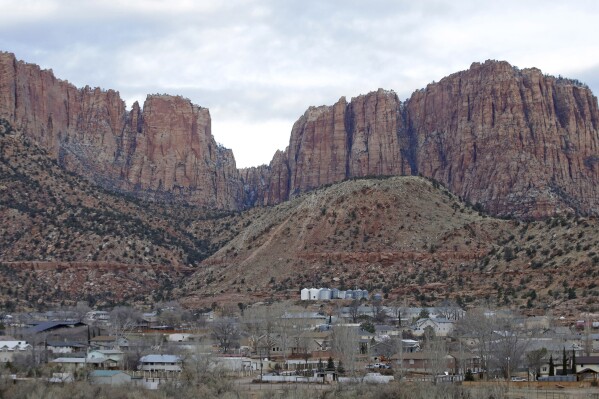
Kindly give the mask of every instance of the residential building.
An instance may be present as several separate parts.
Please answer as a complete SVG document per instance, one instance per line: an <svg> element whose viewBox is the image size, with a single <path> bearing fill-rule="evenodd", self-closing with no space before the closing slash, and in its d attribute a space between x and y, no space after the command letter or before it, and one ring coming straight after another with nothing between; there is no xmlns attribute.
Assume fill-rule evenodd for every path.
<svg viewBox="0 0 599 399"><path fill-rule="evenodd" d="M419 336L424 335L426 327L431 327L433 331L436 336L441 336L443 337L449 335L453 331L454 325L454 321L443 318L428 318L417 320L412 328L414 335Z"/></svg>
<svg viewBox="0 0 599 399"><path fill-rule="evenodd" d="M119 370L92 370L88 376L88 381L92 384L102 384L115 386L116 385L128 384L131 383L131 376L123 371Z"/></svg>
<svg viewBox="0 0 599 399"><path fill-rule="evenodd" d="M122 337L108 336L97 336L90 339L90 343L91 347L99 349L108 349L121 348L125 348L129 347L129 342L126 338Z"/></svg>
<svg viewBox="0 0 599 399"><path fill-rule="evenodd" d="M142 371L157 372L182 372L182 360L179 356L173 355L151 354L142 357L139 362L138 369Z"/></svg>
<svg viewBox="0 0 599 399"><path fill-rule="evenodd" d="M0 363L13 362L15 354L23 353L27 353L32 350L32 346L25 341L12 340L10 341L0 341Z"/></svg>

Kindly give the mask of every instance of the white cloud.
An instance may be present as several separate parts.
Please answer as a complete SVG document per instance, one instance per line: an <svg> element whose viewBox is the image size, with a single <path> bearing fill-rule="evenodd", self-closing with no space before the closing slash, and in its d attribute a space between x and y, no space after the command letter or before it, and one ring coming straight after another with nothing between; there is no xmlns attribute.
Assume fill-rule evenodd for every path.
<svg viewBox="0 0 599 399"><path fill-rule="evenodd" d="M1 0L3 13L0 29L0 50L16 52L17 57L53 70L58 77L82 86L86 84L119 90L130 106L135 99L143 103L146 93L183 94L195 103L211 108L214 138L233 149L239 165L269 162L276 147L282 149L286 146L293 121L310 105L332 104L341 96L350 97L380 88L394 89L402 99L432 81L489 58L506 60L522 68L536 66L548 73L580 78L599 92L599 81L594 73L599 69L598 15L599 3L591 0L572 2L545 0L483 2L472 0L387 1L383 0L306 1L234 0L225 2L157 0L46 0Z"/></svg>

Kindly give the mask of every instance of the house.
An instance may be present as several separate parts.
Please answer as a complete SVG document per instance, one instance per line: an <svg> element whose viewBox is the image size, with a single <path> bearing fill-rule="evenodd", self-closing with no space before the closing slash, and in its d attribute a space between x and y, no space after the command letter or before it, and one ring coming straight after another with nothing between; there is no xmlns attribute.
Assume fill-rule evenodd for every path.
<svg viewBox="0 0 599 399"><path fill-rule="evenodd" d="M303 356L316 351L323 351L329 349L331 345L331 337L332 335L330 331L305 331L300 334L292 338L290 344L292 355L298 355Z"/></svg>
<svg viewBox="0 0 599 399"><path fill-rule="evenodd" d="M194 335L190 333L172 333L167 335L167 341L170 342L187 342L191 340L193 340Z"/></svg>
<svg viewBox="0 0 599 399"><path fill-rule="evenodd" d="M98 324L108 324L110 320L110 313L106 311L103 311L96 310L92 311L88 311L83 319L93 324L97 323Z"/></svg>
<svg viewBox="0 0 599 399"><path fill-rule="evenodd" d="M378 341L370 346L370 350L371 360L375 362L379 361L382 358L388 358L400 352L400 344L403 353L412 353L420 350L419 341L413 340L396 338L389 338L379 341Z"/></svg>
<svg viewBox="0 0 599 399"><path fill-rule="evenodd" d="M119 370L94 370L88 374L88 381L92 384L103 384L115 386L116 385L128 384L131 383L131 376L123 371Z"/></svg>
<svg viewBox="0 0 599 399"><path fill-rule="evenodd" d="M82 331L82 327L86 327L86 324L78 321L68 320L64 321L51 321L39 322L25 330L23 334L33 334L48 333L52 332L56 333L60 332L69 334L72 332L78 332Z"/></svg>
<svg viewBox="0 0 599 399"><path fill-rule="evenodd" d="M142 357L139 362L138 369L142 371L159 372L182 372L182 360L179 356L173 355L151 354Z"/></svg>
<svg viewBox="0 0 599 399"><path fill-rule="evenodd" d="M11 340L9 341L0 341L0 363L13 362L15 354L24 353L31 351L32 347L25 341Z"/></svg>
<svg viewBox="0 0 599 399"><path fill-rule="evenodd" d="M580 380L592 380L597 381L599 373L599 356L581 356L575 358L576 366L576 372Z"/></svg>
<svg viewBox="0 0 599 399"><path fill-rule="evenodd" d="M330 317L322 313L312 312L301 312L293 313L287 312L280 318L290 320L294 328L299 329L313 329L318 327L319 325L326 324Z"/></svg>
<svg viewBox="0 0 599 399"><path fill-rule="evenodd" d="M90 339L90 343L91 347L99 349L127 348L129 347L129 342L126 338L122 337L108 336L97 336Z"/></svg>
<svg viewBox="0 0 599 399"><path fill-rule="evenodd" d="M72 372L76 370L88 368L98 369L102 369L104 365L104 359L88 359L85 357L60 357L49 362L49 364L58 368L63 371L68 371Z"/></svg>
<svg viewBox="0 0 599 399"><path fill-rule="evenodd" d="M432 328L436 336L446 336L450 334L453 330L454 326L454 321L443 318L428 318L417 320L413 327L413 333L417 336L421 336L425 334L425 329L428 327Z"/></svg>
<svg viewBox="0 0 599 399"><path fill-rule="evenodd" d="M430 373L442 371L453 374L457 367L456 358L449 354L437 354L429 352L413 352L411 353L400 353L396 354L391 357L395 368L406 370L413 373Z"/></svg>
<svg viewBox="0 0 599 399"><path fill-rule="evenodd" d="M221 367L226 370L235 373L239 375L251 375L260 368L260 360L247 357L243 356L229 355L222 355L212 358L217 367Z"/></svg>
<svg viewBox="0 0 599 399"><path fill-rule="evenodd" d="M121 367L124 363L124 352L114 349L102 349L100 350L94 350L89 352L86 357L87 357L88 361L102 360L102 369L113 369Z"/></svg>
<svg viewBox="0 0 599 399"><path fill-rule="evenodd" d="M398 327L389 325L377 324L375 326L375 331L380 337L380 335L387 336L400 336L402 332Z"/></svg>
<svg viewBox="0 0 599 399"><path fill-rule="evenodd" d="M47 350L54 354L67 354L77 352L82 350L88 346L80 342L68 341L47 341L46 346Z"/></svg>

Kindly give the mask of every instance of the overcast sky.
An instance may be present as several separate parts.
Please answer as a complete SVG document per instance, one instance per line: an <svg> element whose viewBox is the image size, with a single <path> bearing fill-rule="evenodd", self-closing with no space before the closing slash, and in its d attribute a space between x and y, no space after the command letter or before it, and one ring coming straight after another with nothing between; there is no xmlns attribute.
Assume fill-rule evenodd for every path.
<svg viewBox="0 0 599 399"><path fill-rule="evenodd" d="M536 66L546 73L580 79L599 94L599 1L506 0L498 1L468 0L380 0L344 1L227 0L217 1L167 0L0 0L0 50L14 52L19 59L53 69L56 76L80 87L90 85L119 91L129 107L136 99L142 103L148 93L178 94L189 98L193 103L210 108L214 139L233 150L239 167L268 163L276 150L287 146L292 125L310 105L332 104L342 96L349 98L381 88L394 89L403 100L416 90L451 73L467 69L472 62L493 59L505 60L521 68Z"/></svg>

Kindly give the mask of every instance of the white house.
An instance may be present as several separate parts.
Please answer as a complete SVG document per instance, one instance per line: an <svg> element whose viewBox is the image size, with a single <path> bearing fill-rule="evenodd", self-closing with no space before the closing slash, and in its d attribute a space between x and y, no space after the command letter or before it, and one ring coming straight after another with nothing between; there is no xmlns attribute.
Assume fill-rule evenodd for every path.
<svg viewBox="0 0 599 399"><path fill-rule="evenodd" d="M33 348L25 341L19 341L15 340L13 341L0 341L0 363L12 362L15 354L21 353L25 353Z"/></svg>
<svg viewBox="0 0 599 399"><path fill-rule="evenodd" d="M454 327L454 321L442 318L428 318L424 319L421 319L416 322L413 328L414 335L419 336L423 335L427 327L431 327L433 330L436 336L446 336L452 332Z"/></svg>
<svg viewBox="0 0 599 399"><path fill-rule="evenodd" d="M77 342L63 341L47 341L47 350L55 354L67 354L76 352L84 349L86 346L85 344Z"/></svg>
<svg viewBox="0 0 599 399"><path fill-rule="evenodd" d="M172 342L186 342L193 339L193 334L189 333L173 333L167 335L167 341Z"/></svg>
<svg viewBox="0 0 599 399"><path fill-rule="evenodd" d="M153 371L162 372L182 372L182 360L179 356L173 355L151 354L149 355L143 356L140 360L137 370L155 372Z"/></svg>

